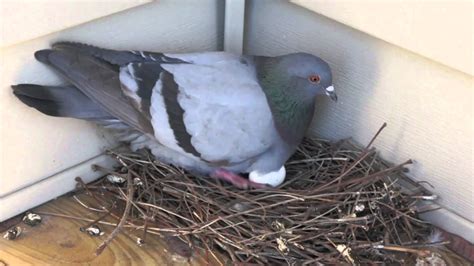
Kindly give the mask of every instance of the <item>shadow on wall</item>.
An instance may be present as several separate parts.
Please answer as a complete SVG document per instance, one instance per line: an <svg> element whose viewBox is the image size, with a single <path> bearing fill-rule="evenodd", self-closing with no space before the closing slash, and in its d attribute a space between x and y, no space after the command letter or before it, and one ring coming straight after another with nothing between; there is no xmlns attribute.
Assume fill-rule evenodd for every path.
<svg viewBox="0 0 474 266"><path fill-rule="evenodd" d="M216 35L221 37L217 39L216 47L218 51L222 51L224 48L224 34L225 22L224 24L225 18L225 1L217 1L216 4L216 12L215 16L216 22Z"/></svg>

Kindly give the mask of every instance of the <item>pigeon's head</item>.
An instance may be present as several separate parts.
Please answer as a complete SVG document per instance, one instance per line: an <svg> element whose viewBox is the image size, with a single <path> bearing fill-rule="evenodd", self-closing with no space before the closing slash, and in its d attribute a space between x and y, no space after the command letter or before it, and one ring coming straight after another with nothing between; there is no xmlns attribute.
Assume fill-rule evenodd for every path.
<svg viewBox="0 0 474 266"><path fill-rule="evenodd" d="M330 67L325 61L313 55L305 53L293 53L295 54L290 54L279 57L278 64L279 72L284 72L282 73L286 78L290 89L294 89L297 93L301 93L306 96L313 97L317 95L328 95L332 100L337 101L337 97L332 84L332 76Z"/></svg>

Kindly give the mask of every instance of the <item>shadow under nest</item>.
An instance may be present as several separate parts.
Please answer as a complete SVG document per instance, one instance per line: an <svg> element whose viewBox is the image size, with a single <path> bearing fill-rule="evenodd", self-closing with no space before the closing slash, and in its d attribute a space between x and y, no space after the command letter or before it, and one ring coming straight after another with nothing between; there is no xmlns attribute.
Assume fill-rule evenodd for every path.
<svg viewBox="0 0 474 266"><path fill-rule="evenodd" d="M420 186L407 178L403 173L410 160L398 165L387 165L370 146L382 128L366 148L360 148L349 140L344 140L334 143L319 139L306 139L286 164L287 180L277 188L242 190L208 177L192 176L181 169L154 161L149 155L140 154L109 152L121 164L116 171L97 166L98 170L106 172L107 176L91 184L85 184L78 178L79 192L84 192L94 200L102 214L99 218L88 225L99 223L105 216L114 215L119 221L115 229L97 249L98 255L123 227L135 229L141 237L136 240L138 244L146 243L146 234L157 234L178 242L186 248L177 248L180 255L191 256L193 249L202 249L223 264L230 262L248 264L295 264L299 265L323 263L340 264L394 263L399 264L414 263L433 255L429 248L445 244L428 239L433 230L430 224L418 218L418 213L433 208L427 204L421 210L417 202L436 198Z"/></svg>

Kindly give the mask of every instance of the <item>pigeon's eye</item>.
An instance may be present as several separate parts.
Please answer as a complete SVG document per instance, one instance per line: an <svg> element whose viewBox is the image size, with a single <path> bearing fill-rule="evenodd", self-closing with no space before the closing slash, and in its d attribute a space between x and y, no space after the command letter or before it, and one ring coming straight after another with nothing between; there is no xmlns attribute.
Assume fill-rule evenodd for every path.
<svg viewBox="0 0 474 266"><path fill-rule="evenodd" d="M312 83L316 84L320 82L320 78L321 79L319 75L310 75L308 78L308 80Z"/></svg>

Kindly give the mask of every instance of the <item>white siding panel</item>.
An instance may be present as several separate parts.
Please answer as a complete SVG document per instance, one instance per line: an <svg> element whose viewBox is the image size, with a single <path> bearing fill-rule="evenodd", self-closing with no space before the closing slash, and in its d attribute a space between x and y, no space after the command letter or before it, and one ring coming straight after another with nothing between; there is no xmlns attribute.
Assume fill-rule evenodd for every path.
<svg viewBox="0 0 474 266"><path fill-rule="evenodd" d="M474 204L473 197L474 187L473 142L474 138L473 119L474 92L472 76L437 63L300 7L283 1L250 1L247 9L246 32L244 49L246 53L274 55L298 51L309 52L320 56L329 62L333 70L334 82L340 101L335 104L326 99L320 99L312 129L313 134L335 140L352 136L358 143L367 143L383 122L388 122L388 127L375 143L384 158L394 162L401 162L411 157L417 162L411 167L411 175L417 180L427 180L435 187L434 192L440 196L439 204L472 222L474 218Z"/></svg>
<svg viewBox="0 0 474 266"><path fill-rule="evenodd" d="M473 18L474 8L473 1L467 0L439 1L422 1L404 0L388 1L318 0L290 0L294 3L305 7L320 14L367 33L371 35L409 50L469 74L474 75L473 62L473 24Z"/></svg>
<svg viewBox="0 0 474 266"><path fill-rule="evenodd" d="M2 0L0 3L0 19L2 27L2 32L0 40L0 48L58 31L114 13L149 2L151 0L120 0L116 1L108 0L64 0L60 1L56 0L37 0L33 1L23 0Z"/></svg>

